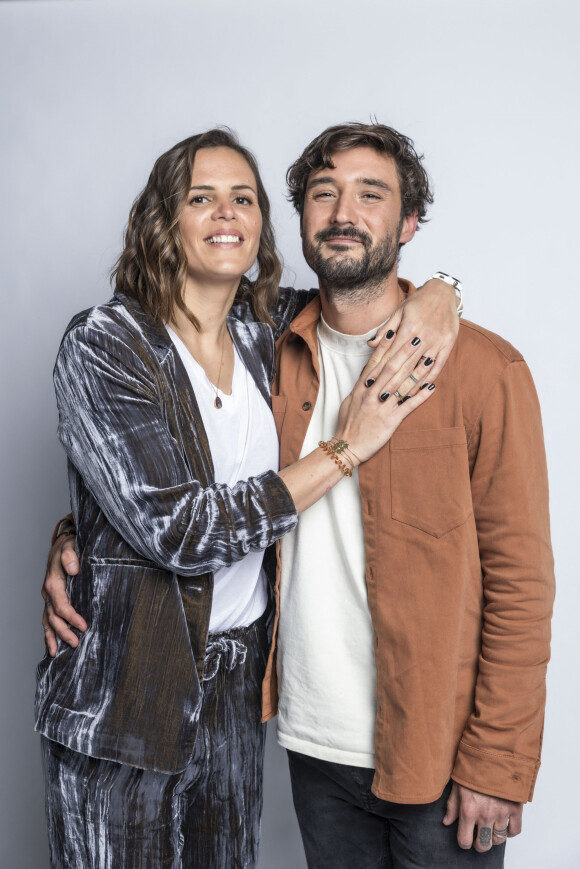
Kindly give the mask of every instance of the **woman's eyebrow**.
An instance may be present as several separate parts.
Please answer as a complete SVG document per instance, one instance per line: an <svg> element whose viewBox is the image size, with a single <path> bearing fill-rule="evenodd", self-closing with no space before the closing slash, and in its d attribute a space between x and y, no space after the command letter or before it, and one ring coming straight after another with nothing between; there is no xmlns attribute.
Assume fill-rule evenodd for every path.
<svg viewBox="0 0 580 869"><path fill-rule="evenodd" d="M193 190L212 191L216 189L213 185L193 185L188 189ZM252 186L244 184L238 185L232 185L231 190L242 190L246 189L250 190L255 193L257 193Z"/></svg>

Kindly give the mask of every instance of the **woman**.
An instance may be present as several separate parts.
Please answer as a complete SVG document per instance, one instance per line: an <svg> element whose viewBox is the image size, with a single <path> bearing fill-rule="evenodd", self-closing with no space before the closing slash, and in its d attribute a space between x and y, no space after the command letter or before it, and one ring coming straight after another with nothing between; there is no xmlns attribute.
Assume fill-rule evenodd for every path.
<svg viewBox="0 0 580 869"><path fill-rule="evenodd" d="M264 550L295 525L298 515L382 446L403 418L430 396L424 389L404 404L378 396L401 385L402 372L387 380L378 373L374 386L357 385L342 407L337 427L325 445L278 474L276 434L269 408L268 388L275 362L270 310L276 304L277 327L282 329L296 310L299 298L291 291L276 301L280 268L275 252L268 203L253 157L227 132L218 129L183 141L159 158L130 215L124 248L115 270L115 299L74 318L66 333L54 368L61 438L69 459L70 484L81 570L69 588L72 607L87 616L88 626L74 649L62 644L54 658L47 655L38 668L37 727L42 734L51 859L55 867L250 867L257 859L264 731L260 721L260 686L267 649L268 560ZM243 276L256 260L259 274L253 288Z"/></svg>

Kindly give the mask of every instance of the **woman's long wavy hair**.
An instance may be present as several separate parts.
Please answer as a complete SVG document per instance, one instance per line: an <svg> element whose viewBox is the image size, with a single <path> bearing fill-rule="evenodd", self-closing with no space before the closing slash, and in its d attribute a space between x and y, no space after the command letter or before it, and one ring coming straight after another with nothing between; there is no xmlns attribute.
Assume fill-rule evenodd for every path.
<svg viewBox="0 0 580 869"><path fill-rule="evenodd" d="M258 202L262 217L262 227L257 261L258 273L254 282L243 275L234 301L249 301L257 320L271 323L270 311L277 297L282 270L282 266L276 250L274 233L270 217L270 205L254 155L240 144L233 132L224 127L190 137L172 147L157 159L146 185L132 206L124 239L124 248L111 272L116 290L136 299L147 313L159 323L171 321L174 308L179 308L198 329L200 323L184 302L184 291L187 272L187 261L178 225L179 219L190 189L194 161L197 151L204 148L227 147L240 154L248 164L256 179Z"/></svg>

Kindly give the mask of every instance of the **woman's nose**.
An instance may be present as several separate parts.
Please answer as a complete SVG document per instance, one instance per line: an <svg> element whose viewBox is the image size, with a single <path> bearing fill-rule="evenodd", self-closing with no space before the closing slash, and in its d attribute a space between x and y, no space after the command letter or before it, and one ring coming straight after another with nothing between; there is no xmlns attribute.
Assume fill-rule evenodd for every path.
<svg viewBox="0 0 580 869"><path fill-rule="evenodd" d="M235 210L231 201L229 198L224 197L216 200L213 215L215 219L221 219L230 220L235 217Z"/></svg>

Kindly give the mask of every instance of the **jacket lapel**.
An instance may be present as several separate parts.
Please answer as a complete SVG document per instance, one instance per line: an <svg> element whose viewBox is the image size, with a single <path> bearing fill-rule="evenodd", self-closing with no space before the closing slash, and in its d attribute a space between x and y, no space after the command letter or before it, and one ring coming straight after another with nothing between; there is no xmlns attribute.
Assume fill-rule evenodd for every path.
<svg viewBox="0 0 580 869"><path fill-rule="evenodd" d="M271 409L271 399L270 388L274 373L274 341L271 327L264 323L256 322L242 322L230 313L227 319L228 328L236 349L267 404Z"/></svg>
<svg viewBox="0 0 580 869"><path fill-rule="evenodd" d="M159 389L164 393L162 402L168 415L167 423L179 444L192 476L204 486L210 485L215 481L213 464L209 444L196 397L189 377L181 359L165 327L152 320L143 310L137 301L121 293L116 295L137 323L146 341L153 350L164 376L158 380Z"/></svg>

